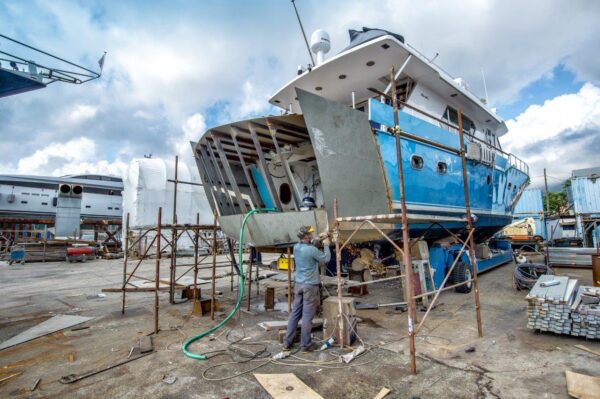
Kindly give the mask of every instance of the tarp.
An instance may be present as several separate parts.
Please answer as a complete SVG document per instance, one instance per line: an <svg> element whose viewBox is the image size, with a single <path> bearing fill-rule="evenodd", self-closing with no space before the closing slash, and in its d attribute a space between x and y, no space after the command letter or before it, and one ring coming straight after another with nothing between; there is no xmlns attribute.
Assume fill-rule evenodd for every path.
<svg viewBox="0 0 600 399"><path fill-rule="evenodd" d="M123 182L124 186L123 195L123 225L129 212L129 224L132 229L157 225L158 208L162 206L162 223L173 223L173 215L174 183L167 180L175 178L175 162L156 158L132 159ZM179 183L177 190L177 224L185 224L196 223L196 214L200 213L200 224L213 224L213 215L202 186ZM178 181L185 181L201 184L197 169L191 168L183 161L178 162ZM193 245L185 234L178 242L178 248L185 248Z"/></svg>

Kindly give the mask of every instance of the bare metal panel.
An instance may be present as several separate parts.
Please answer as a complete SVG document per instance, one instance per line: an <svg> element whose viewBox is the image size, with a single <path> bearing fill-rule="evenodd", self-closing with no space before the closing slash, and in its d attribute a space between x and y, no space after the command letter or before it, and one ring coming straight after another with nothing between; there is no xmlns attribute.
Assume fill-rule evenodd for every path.
<svg viewBox="0 0 600 399"><path fill-rule="evenodd" d="M58 331L86 322L93 319L93 317L87 317L71 315L64 315L60 314L54 316L35 326L28 329L0 344L0 350L8 348L52 333Z"/></svg>
<svg viewBox="0 0 600 399"><path fill-rule="evenodd" d="M382 214L391 212L387 186L383 167L367 117L365 113L302 90L296 89L302 111L315 152L322 184L323 196L326 208L332 218L333 202L334 198L338 199L339 216L358 216L368 214Z"/></svg>
<svg viewBox="0 0 600 399"><path fill-rule="evenodd" d="M301 226L310 225L315 227L316 232L322 232L327 230L327 216L324 209L316 209L311 211L263 213L255 214L250 217L246 225L246 229L243 242L257 247L274 246L283 246L298 242L297 231ZM244 215L238 214L219 217L219 223L223 231L228 237L237 238L239 234Z"/></svg>

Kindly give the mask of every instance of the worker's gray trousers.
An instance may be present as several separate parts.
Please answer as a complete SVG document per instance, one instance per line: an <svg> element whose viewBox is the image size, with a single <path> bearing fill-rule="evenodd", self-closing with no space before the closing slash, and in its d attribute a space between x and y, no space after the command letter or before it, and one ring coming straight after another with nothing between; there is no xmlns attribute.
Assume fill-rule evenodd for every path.
<svg viewBox="0 0 600 399"><path fill-rule="evenodd" d="M320 289L319 285L314 285L300 284L296 283L294 289L294 301L292 307L292 311L288 322L286 335L284 339L284 345L291 346L294 340L298 323L302 318L301 333L301 348L308 348L311 344L311 337L312 321L315 315L319 301L320 295Z"/></svg>

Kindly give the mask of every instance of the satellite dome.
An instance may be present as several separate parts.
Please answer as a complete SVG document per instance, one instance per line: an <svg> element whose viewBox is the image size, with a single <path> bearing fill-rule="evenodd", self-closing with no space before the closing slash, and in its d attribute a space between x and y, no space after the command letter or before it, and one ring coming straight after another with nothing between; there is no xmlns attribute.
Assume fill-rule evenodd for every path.
<svg viewBox="0 0 600 399"><path fill-rule="evenodd" d="M311 51L317 55L317 66L323 62L324 56L331 48L330 42L330 38L328 33L322 29L318 29L312 33L311 38L311 46L310 44Z"/></svg>

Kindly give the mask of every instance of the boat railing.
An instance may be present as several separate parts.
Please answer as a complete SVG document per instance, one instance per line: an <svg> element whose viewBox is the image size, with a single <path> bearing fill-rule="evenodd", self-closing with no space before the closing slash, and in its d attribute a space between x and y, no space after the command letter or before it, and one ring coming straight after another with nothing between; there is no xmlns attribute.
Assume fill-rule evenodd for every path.
<svg viewBox="0 0 600 399"><path fill-rule="evenodd" d="M512 154L505 151L491 143L473 134L469 131L463 128L463 133L470 141L477 142L488 147L498 153L504 155L507 159L510 165L527 174L529 174L529 166L519 158ZM440 127L446 127L450 132L458 133L459 129L459 126L447 120L442 119L413 105L407 103L403 101L398 102L400 108L406 108L416 112L430 120L440 125ZM389 96L382 93L377 93L380 95L373 96L374 99L382 95L390 100Z"/></svg>

